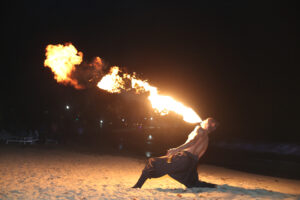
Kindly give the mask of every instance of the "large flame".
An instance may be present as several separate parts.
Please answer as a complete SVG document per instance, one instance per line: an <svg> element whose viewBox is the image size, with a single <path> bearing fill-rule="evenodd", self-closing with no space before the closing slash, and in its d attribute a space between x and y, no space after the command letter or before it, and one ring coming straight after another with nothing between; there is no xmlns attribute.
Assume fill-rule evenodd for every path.
<svg viewBox="0 0 300 200"><path fill-rule="evenodd" d="M82 53L77 51L75 47L71 44L61 45L63 44L60 44L56 45L48 45L46 48L46 59L43 66L51 68L55 76L54 78L59 82L61 83L73 85L75 88L79 89L81 88L76 80L71 78L71 74L75 69L75 65L79 65L82 61L83 54Z"/></svg>
<svg viewBox="0 0 300 200"><path fill-rule="evenodd" d="M184 121L191 123L198 123L202 121L201 119L194 110L173 99L172 97L168 96L159 95L157 88L152 86L146 81L141 80L136 78L135 75L132 75L124 73L123 78L119 75L121 72L119 68L115 66L111 68L109 74L105 75L100 81L97 86L102 89L112 93L120 93L122 89L128 90L132 88L139 92L149 92L148 98L151 103L152 107L153 108L162 115L165 115L172 111L182 116ZM124 79L127 79L131 81L131 88L125 88L125 83Z"/></svg>
<svg viewBox="0 0 300 200"><path fill-rule="evenodd" d="M135 74L131 75L132 74L123 73L116 65L110 69L110 72L106 75L98 82L97 86L102 89L112 93L120 93L122 89L125 90L135 89L136 93L143 92L148 92L149 94L148 98L151 103L153 108L162 115L166 115L171 111L176 113L182 116L184 121L191 123L197 123L202 121L195 111L172 98L172 97L160 95L159 96L157 88L150 85L147 81L138 79L136 78ZM62 45L61 43L57 45L48 45L46 48L46 59L44 63L44 67L49 67L53 71L56 81L65 84L69 84L74 86L75 88L80 89L81 87L78 83L76 79L72 78L72 74L75 70L76 65L81 64L83 55L82 53L77 51L75 47L71 44ZM98 56L94 61L93 65L97 68L102 68L102 61ZM129 80L131 83L131 87L126 84Z"/></svg>

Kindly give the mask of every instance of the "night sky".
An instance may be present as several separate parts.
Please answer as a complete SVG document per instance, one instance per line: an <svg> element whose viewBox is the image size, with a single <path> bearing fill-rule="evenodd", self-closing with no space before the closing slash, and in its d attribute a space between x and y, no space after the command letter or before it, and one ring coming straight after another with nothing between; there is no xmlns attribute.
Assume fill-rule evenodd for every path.
<svg viewBox="0 0 300 200"><path fill-rule="evenodd" d="M136 72L159 88L162 93L170 95L190 106L203 118L211 116L219 120L221 125L217 133L219 139L236 138L300 143L300 135L297 125L299 121L297 105L298 83L299 79L296 70L296 43L298 36L296 17L296 5L286 1L210 1L197 4L187 1L87 1L69 0L65 1L53 0L49 1L5 1L1 7L2 52L1 57L1 111L0 119L6 123L12 120L12 109L19 119L36 119L45 108L50 109L61 102L73 101L73 104L81 104L76 100L76 96L98 95L99 109L88 108L99 113L106 102L101 90L92 89L77 91L69 87L59 85L53 80L53 76L49 69L42 67L45 56L45 47L49 44L70 42L84 54L84 60L90 60L96 56L102 57L108 66L117 65L125 68L130 72Z"/></svg>

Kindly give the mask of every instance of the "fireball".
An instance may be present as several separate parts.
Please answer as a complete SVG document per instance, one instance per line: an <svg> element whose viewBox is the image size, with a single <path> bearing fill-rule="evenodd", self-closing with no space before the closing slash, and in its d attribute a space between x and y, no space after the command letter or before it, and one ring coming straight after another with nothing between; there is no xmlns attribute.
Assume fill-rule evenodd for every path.
<svg viewBox="0 0 300 200"><path fill-rule="evenodd" d="M61 45L63 44L59 44L57 45L48 45L46 48L46 59L44 62L44 66L50 68L54 74L54 78L60 83L73 85L75 88L79 89L81 88L78 84L76 80L72 79L71 76L72 72L75 70L75 66L81 64L83 55L80 51L79 53L76 48L71 44Z"/></svg>

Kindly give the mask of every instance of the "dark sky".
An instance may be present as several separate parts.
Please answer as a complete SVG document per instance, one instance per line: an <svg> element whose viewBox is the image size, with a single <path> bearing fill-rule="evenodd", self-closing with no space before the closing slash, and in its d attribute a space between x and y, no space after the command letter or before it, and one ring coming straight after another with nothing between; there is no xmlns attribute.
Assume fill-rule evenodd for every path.
<svg viewBox="0 0 300 200"><path fill-rule="evenodd" d="M300 143L300 135L296 126L299 118L297 112L298 76L296 72L296 43L298 36L296 17L296 5L285 1L211 1L194 3L186 1L87 1L69 0L65 1L53 0L49 1L6 1L2 3L1 10L2 49L1 84L3 88L1 92L2 118L6 117L6 110L15 104L30 108L41 106L55 102L55 91L59 97L64 94L63 89L57 87L49 70L43 67L43 63L46 45L59 43L72 42L78 50L83 52L85 61L99 55L110 65L119 65L131 72L135 71L149 80L163 92L171 95L191 106L204 118L210 116L217 118L222 123L218 134L225 138L229 135L235 137L261 138L271 140L291 141ZM32 115L29 108L19 115Z"/></svg>

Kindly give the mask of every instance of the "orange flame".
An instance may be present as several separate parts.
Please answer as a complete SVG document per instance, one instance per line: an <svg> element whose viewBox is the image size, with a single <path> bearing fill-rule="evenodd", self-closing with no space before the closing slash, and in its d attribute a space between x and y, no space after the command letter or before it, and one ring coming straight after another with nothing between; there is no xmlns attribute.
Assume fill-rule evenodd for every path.
<svg viewBox="0 0 300 200"><path fill-rule="evenodd" d="M121 92L121 89L124 89L124 82L122 78L118 75L120 70L119 71L119 67L115 66L111 68L109 74L105 75L100 81L97 85L100 88L109 92L113 93L117 93Z"/></svg>
<svg viewBox="0 0 300 200"><path fill-rule="evenodd" d="M132 75L124 73L123 78L119 75L121 71L118 67L114 66L110 70L109 74L105 75L100 81L97 86L102 89L112 93L120 93L122 89L128 90L132 88L136 90L136 92L149 92L148 98L152 105L155 110L162 115L165 115L172 111L182 116L184 121L191 123L198 123L202 121L201 119L194 110L188 107L168 96L159 95L157 88L152 86L146 81L141 80L136 78L135 75ZM124 79L127 79L131 81L131 88L125 88L125 83Z"/></svg>
<svg viewBox="0 0 300 200"><path fill-rule="evenodd" d="M71 74L75 69L75 65L79 65L82 61L83 56L82 52L78 52L76 48L71 44L69 44L63 45L59 44L57 45L48 45L46 48L46 59L44 63L44 66L50 68L54 74L56 80L60 83L73 85L75 88L80 89L81 87L79 86L77 81L71 78Z"/></svg>
<svg viewBox="0 0 300 200"><path fill-rule="evenodd" d="M149 92L148 98L152 105L155 110L162 115L166 115L171 111L176 113L182 116L184 121L191 123L197 123L202 121L195 111L172 98L172 97L160 95L159 96L157 88L150 85L147 81L141 80L136 78L135 74L132 75L124 73L122 74L121 70L116 65L110 69L110 72L106 75L98 82L97 86L102 89L112 93L120 93L122 89L125 90L135 89L136 93L143 92ZM57 45L48 45L46 48L46 59L43 66L51 68L55 76L54 78L60 83L73 85L76 89L81 89L81 87L76 80L71 78L72 72L75 71L75 66L81 64L83 55L82 52L78 52L76 48L72 44L68 44L64 45L59 44ZM96 68L102 68L102 60L97 56L93 64ZM130 81L131 83L131 87L125 86L125 80Z"/></svg>

